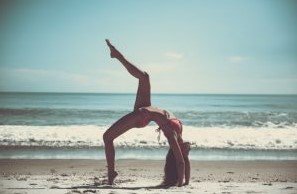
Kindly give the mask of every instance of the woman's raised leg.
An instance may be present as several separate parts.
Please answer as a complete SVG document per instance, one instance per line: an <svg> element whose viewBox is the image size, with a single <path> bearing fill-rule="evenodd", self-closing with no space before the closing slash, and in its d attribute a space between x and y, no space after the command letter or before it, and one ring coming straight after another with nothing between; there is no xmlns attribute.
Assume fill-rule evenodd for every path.
<svg viewBox="0 0 297 194"><path fill-rule="evenodd" d="M137 92L136 98L134 106L134 110L138 110L136 109L143 107L151 106L151 95L150 84L150 80L149 76L145 71L145 76L143 78L139 79L138 87Z"/></svg>
<svg viewBox="0 0 297 194"><path fill-rule="evenodd" d="M141 121L141 117L139 113L137 112L132 112L124 116L117 121L103 134L103 138L105 146L105 153L107 162L108 172L108 184L112 185L114 180L117 175L115 168L114 161L115 163L115 151L113 141L118 137L132 128L137 127L138 123Z"/></svg>
<svg viewBox="0 0 297 194"><path fill-rule="evenodd" d="M110 40L106 40L107 44L110 48L111 54L110 54L112 58L116 58L120 61L130 74L139 80L137 94L134 107L134 111L141 107L151 106L151 100L150 81L149 76L147 72L141 70L137 67L124 58L124 56L108 41Z"/></svg>

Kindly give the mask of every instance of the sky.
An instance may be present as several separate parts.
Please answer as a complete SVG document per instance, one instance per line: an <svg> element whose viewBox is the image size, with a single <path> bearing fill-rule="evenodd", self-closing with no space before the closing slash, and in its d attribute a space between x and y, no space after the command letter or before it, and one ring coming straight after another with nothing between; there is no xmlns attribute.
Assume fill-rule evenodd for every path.
<svg viewBox="0 0 297 194"><path fill-rule="evenodd" d="M118 61L110 58L108 49L104 41L107 37L125 56L129 61L150 74L152 93L202 93L245 94L297 94L297 2L285 0L243 0L239 1L235 0L208 1L204 0L159 0L142 1L130 0L122 1L110 0L86 1L68 0L60 1L56 0L50 1L40 0L12 1L0 0L0 91L41 92L89 92L136 93L138 81L128 73Z"/></svg>

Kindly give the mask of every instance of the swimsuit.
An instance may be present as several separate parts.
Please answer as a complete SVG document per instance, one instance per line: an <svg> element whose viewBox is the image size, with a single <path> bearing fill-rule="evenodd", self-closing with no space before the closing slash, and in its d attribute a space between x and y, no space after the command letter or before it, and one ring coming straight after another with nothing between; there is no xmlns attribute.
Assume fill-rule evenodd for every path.
<svg viewBox="0 0 297 194"><path fill-rule="evenodd" d="M163 128L169 128L173 130L178 134L176 135L182 135L182 122L178 119L171 113L165 110L164 110L167 117L167 122L164 124L160 126L158 130L162 129Z"/></svg>
<svg viewBox="0 0 297 194"><path fill-rule="evenodd" d="M158 132L159 132L158 140L159 142L160 136L160 130L165 128L169 128L175 131L178 136L181 136L182 134L182 122L178 119L171 113L165 110L164 109L167 120L164 124L160 125L158 129L155 130ZM146 126L149 124L150 120L147 110L144 108L138 108L139 112L141 115L142 120L139 122L137 127L141 128Z"/></svg>
<svg viewBox="0 0 297 194"><path fill-rule="evenodd" d="M168 128L169 128L175 131L177 135L181 137L182 136L182 132L183 126L182 128L182 123L179 119L175 118L168 118L167 122L161 126L160 125L158 129L155 130L160 133L158 135L157 139L159 143L160 141L161 129Z"/></svg>
<svg viewBox="0 0 297 194"><path fill-rule="evenodd" d="M171 128L179 135L183 134L182 133L182 123L179 119L175 118L171 118L171 120L170 118L167 124Z"/></svg>
<svg viewBox="0 0 297 194"><path fill-rule="evenodd" d="M164 127L169 127L175 131L176 131L177 134L181 134L182 132L182 122L178 119L174 117L174 115L169 112L165 110L164 110L167 117L167 122L159 127L159 129L166 128ZM138 123L138 127L144 127L148 125L150 121L150 119L146 109L144 108L140 108L138 109L142 117L142 120ZM170 118L171 117L173 118Z"/></svg>

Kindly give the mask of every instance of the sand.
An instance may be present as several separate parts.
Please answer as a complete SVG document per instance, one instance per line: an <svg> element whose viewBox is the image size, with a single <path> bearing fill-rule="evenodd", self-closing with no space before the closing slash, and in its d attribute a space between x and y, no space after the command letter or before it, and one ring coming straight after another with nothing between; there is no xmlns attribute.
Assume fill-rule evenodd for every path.
<svg viewBox="0 0 297 194"><path fill-rule="evenodd" d="M161 193L231 193L297 193L297 161L192 161L192 172L190 185L182 187L160 188L157 186L162 181L164 161L134 160L119 160L116 162L119 175L116 180L114 186L110 186L106 185L106 164L104 160L20 160L2 159L0 162L1 175L0 182L0 193L101 193L118 194L122 193L135 194L150 193L154 194Z"/></svg>

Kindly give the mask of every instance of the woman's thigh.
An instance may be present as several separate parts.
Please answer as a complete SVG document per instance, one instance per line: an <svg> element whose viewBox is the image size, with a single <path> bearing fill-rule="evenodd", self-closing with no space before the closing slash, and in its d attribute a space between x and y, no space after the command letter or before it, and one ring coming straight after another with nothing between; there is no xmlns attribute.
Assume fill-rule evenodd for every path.
<svg viewBox="0 0 297 194"><path fill-rule="evenodd" d="M113 124L112 125L104 134L105 138L109 139L113 139L112 140L118 137L129 130L129 129L137 127L141 121L142 118L138 111L134 111L134 112L129 113L121 118Z"/></svg>

